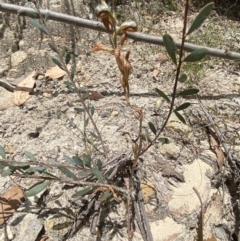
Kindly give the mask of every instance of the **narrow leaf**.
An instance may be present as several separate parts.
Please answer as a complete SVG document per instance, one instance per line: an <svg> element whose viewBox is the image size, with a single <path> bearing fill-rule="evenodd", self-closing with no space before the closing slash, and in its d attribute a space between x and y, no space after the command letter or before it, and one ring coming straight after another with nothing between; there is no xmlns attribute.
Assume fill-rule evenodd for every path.
<svg viewBox="0 0 240 241"><path fill-rule="evenodd" d="M163 42L166 49L168 53L168 54L171 58L175 65L176 64L177 66L177 61L176 56L177 48L172 38L169 34L165 34L163 37Z"/></svg>
<svg viewBox="0 0 240 241"><path fill-rule="evenodd" d="M99 199L100 202L104 202L105 201L110 197L112 196L112 191L111 193L108 189L108 191L105 191L103 195L101 195L101 197Z"/></svg>
<svg viewBox="0 0 240 241"><path fill-rule="evenodd" d="M49 18L50 14L50 12L48 10L45 16L45 21L47 22Z"/></svg>
<svg viewBox="0 0 240 241"><path fill-rule="evenodd" d="M75 90L71 82L69 81L64 81L64 83L70 92L75 92Z"/></svg>
<svg viewBox="0 0 240 241"><path fill-rule="evenodd" d="M35 162L36 160L36 159L32 153L28 151L24 151L26 152L24 153L26 157L28 157L30 160L31 161Z"/></svg>
<svg viewBox="0 0 240 241"><path fill-rule="evenodd" d="M84 166L82 160L76 156L73 156L72 159L75 163L77 165L83 168Z"/></svg>
<svg viewBox="0 0 240 241"><path fill-rule="evenodd" d="M92 117L94 115L95 109L93 105L90 110Z"/></svg>
<svg viewBox="0 0 240 241"><path fill-rule="evenodd" d="M168 102L170 102L170 100L166 94L157 88L155 88L156 91L159 96L163 98Z"/></svg>
<svg viewBox="0 0 240 241"><path fill-rule="evenodd" d="M6 154L4 149L0 144L0 157L1 155L3 159L6 159Z"/></svg>
<svg viewBox="0 0 240 241"><path fill-rule="evenodd" d="M27 16L34 19L39 19L39 14L37 13L32 12L28 11L24 11Z"/></svg>
<svg viewBox="0 0 240 241"><path fill-rule="evenodd" d="M97 135L92 132L90 132L90 135L94 138L98 140L99 139Z"/></svg>
<svg viewBox="0 0 240 241"><path fill-rule="evenodd" d="M34 167L34 171L41 173L45 172L46 169L48 169L44 166L36 166L38 167Z"/></svg>
<svg viewBox="0 0 240 241"><path fill-rule="evenodd" d="M86 128L88 126L89 122L89 118L87 118L84 122L84 127Z"/></svg>
<svg viewBox="0 0 240 241"><path fill-rule="evenodd" d="M55 52L57 52L57 50L53 44L52 43L48 43L49 47Z"/></svg>
<svg viewBox="0 0 240 241"><path fill-rule="evenodd" d="M156 135L156 131L157 132L155 127L153 123L152 122L148 122L148 124L152 132Z"/></svg>
<svg viewBox="0 0 240 241"><path fill-rule="evenodd" d="M199 89L188 89L183 91L179 93L178 92L178 96L183 96L197 94L199 91Z"/></svg>
<svg viewBox="0 0 240 241"><path fill-rule="evenodd" d="M32 19L30 19L29 23L33 26L37 28L41 31L47 35L48 35L48 33L45 27L43 27L45 26L39 23L39 22Z"/></svg>
<svg viewBox="0 0 240 241"><path fill-rule="evenodd" d="M10 175L15 171L10 168L8 168L2 172L1 175L3 177L5 177Z"/></svg>
<svg viewBox="0 0 240 241"><path fill-rule="evenodd" d="M178 80L180 83L184 83L187 79L187 75L186 74L182 74L179 78Z"/></svg>
<svg viewBox="0 0 240 241"><path fill-rule="evenodd" d="M177 107L174 111L175 113L175 111L179 111L187 108L192 104L188 102L185 103Z"/></svg>
<svg viewBox="0 0 240 241"><path fill-rule="evenodd" d="M147 128L146 127L145 132L146 136L148 140L148 142L151 142L150 135L150 134Z"/></svg>
<svg viewBox="0 0 240 241"><path fill-rule="evenodd" d="M48 181L43 181L39 182L35 184L26 191L26 193L25 193L27 197L35 196L36 195L42 191L47 188L47 186L51 183Z"/></svg>
<svg viewBox="0 0 240 241"><path fill-rule="evenodd" d="M48 161L53 164L55 165L59 165L60 164L56 161L52 159L49 159Z"/></svg>
<svg viewBox="0 0 240 241"><path fill-rule="evenodd" d="M204 48L200 49L197 49L190 53L184 60L184 62L194 62L199 61L203 58L208 54L208 50Z"/></svg>
<svg viewBox="0 0 240 241"><path fill-rule="evenodd" d="M72 158L68 156L64 156L65 160L69 163L75 166L76 164Z"/></svg>
<svg viewBox="0 0 240 241"><path fill-rule="evenodd" d="M100 183L103 183L105 179L103 177L101 171L100 171L96 168L92 168L92 172L94 175L95 176L96 176Z"/></svg>
<svg viewBox="0 0 240 241"><path fill-rule="evenodd" d="M167 138L159 138L158 140L163 144L168 144L169 143L169 139Z"/></svg>
<svg viewBox="0 0 240 241"><path fill-rule="evenodd" d="M65 58L65 61L66 65L69 64L69 63L71 59L71 56L68 52Z"/></svg>
<svg viewBox="0 0 240 241"><path fill-rule="evenodd" d="M90 167L91 167L91 159L89 155L85 154L83 154L82 157L83 161L85 166Z"/></svg>
<svg viewBox="0 0 240 241"><path fill-rule="evenodd" d="M75 62L72 66L71 71L71 78L74 79L74 77L76 70L76 64Z"/></svg>
<svg viewBox="0 0 240 241"><path fill-rule="evenodd" d="M60 68L65 71L63 67L62 66L62 65L59 60L53 57L52 56L52 61Z"/></svg>
<svg viewBox="0 0 240 241"><path fill-rule="evenodd" d="M214 5L214 3L212 2L206 5L202 8L197 16L193 22L187 33L187 35L191 34L193 31L200 27L205 20L209 15Z"/></svg>
<svg viewBox="0 0 240 241"><path fill-rule="evenodd" d="M84 100L88 99L89 95L89 91L87 91L84 95Z"/></svg>
<svg viewBox="0 0 240 241"><path fill-rule="evenodd" d="M182 123L186 124L186 122L184 118L179 112L175 111L174 112L175 114Z"/></svg>
<svg viewBox="0 0 240 241"><path fill-rule="evenodd" d="M102 164L101 160L98 159L97 162L97 166L100 171L102 168Z"/></svg>
<svg viewBox="0 0 240 241"><path fill-rule="evenodd" d="M74 175L76 174L74 174L68 169L62 166L59 166L58 169L64 174L68 177L72 179L77 180L77 177Z"/></svg>
<svg viewBox="0 0 240 241"><path fill-rule="evenodd" d="M74 108L74 110L78 113L83 113L84 111L84 109L82 108Z"/></svg>
<svg viewBox="0 0 240 241"><path fill-rule="evenodd" d="M90 193L92 190L92 188L90 187L88 187L84 189L80 191L79 191L72 195L72 198L75 198L81 196L85 196L85 195Z"/></svg>

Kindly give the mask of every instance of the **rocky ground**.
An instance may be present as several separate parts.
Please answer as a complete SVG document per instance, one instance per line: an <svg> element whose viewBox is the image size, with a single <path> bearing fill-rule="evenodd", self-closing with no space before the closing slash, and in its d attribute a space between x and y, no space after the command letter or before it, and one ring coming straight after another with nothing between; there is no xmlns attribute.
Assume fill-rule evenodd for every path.
<svg viewBox="0 0 240 241"><path fill-rule="evenodd" d="M171 141L167 145L158 142L143 155L143 162L139 167L141 171L141 187L154 241L192 240L196 239L200 210L200 201L193 188L198 190L204 206L204 240L209 241L240 240L239 221L239 207L240 121L240 79L239 62L208 57L200 63L184 69L190 76L188 83L178 85L180 90L189 86L198 88L201 100L212 117L215 125L220 129L227 147L232 153L235 165L235 170L230 164L223 146L217 152L211 143L218 140L208 133L212 126L195 97L188 99L193 105L182 113L187 121L185 125L172 115L163 134ZM64 156L80 155L87 152L94 159L101 157L104 164L107 160L83 140L84 115L77 113L74 108L82 108L76 93L70 91L64 82L68 80L66 76L59 79L46 77L46 71L55 65L51 59L55 54L48 46L49 38L44 35L42 40L38 31L27 23L21 31L15 15L9 17L9 26L1 25L0 61L0 81L15 86L35 70L36 76L34 91L26 102L20 106L16 106L13 101L13 93L0 86L0 145L4 147L8 155L19 161L27 161L24 151L31 151L39 162L48 163L50 159L62 164L66 163ZM101 52L90 52L91 47L96 43L109 44L108 34L73 27L50 21L49 26L58 45L65 45L71 50L73 46L77 64L77 83L82 89L103 94L101 99L89 98L86 103L95 108L94 117L108 151L108 160L121 154L130 153L132 144L129 135L136 136L138 132L138 123L134 117L132 109L127 106L119 80L119 71L112 55ZM9 240L43 241L45 236L51 241L60 240L72 225L80 204L75 206L70 202L72 194L79 190L77 187L66 190L64 183L52 183L47 191L25 201L7 222L6 229ZM175 69L170 60L166 59L166 52L163 47L136 42L129 40L122 51L131 50L130 59L133 69L130 79L131 103L143 109L144 113L143 129L148 129L148 121L160 126L168 110L168 105L156 95L154 89L158 88L167 93L172 93ZM101 234L91 232L91 220L77 234L66 240L128 240L125 225L125 208L123 202L102 210L103 216L100 220ZM134 7L134 3L126 3L118 7L138 20L141 31L160 36L166 32L176 39L181 39L183 9L176 12L168 11L154 22L151 15L139 8L134 11L129 6ZM204 43L211 47L228 48L231 42L232 51L239 51L239 22L235 22L213 13L201 29L199 35L213 28L209 43ZM17 182L23 188L29 188L35 181L31 179L1 177L0 186L1 195ZM74 3L74 15L84 18L92 18L90 6L79 1ZM69 12L70 4L66 1L51 1L48 7L53 11ZM133 240L143 240L137 225ZM212 42L214 32L227 41ZM4 228L2 224L0 240L5 240ZM179 105L187 100L178 98L175 105ZM220 161L221 150L225 155L222 165ZM62 175L54 168L53 175ZM90 123L86 131L93 130ZM190 19L194 19L195 13L191 13Z"/></svg>

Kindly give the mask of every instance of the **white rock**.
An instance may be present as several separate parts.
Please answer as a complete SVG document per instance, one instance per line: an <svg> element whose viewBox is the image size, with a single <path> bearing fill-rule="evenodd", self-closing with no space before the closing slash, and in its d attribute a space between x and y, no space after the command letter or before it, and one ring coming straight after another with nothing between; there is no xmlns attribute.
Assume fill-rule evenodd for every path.
<svg viewBox="0 0 240 241"><path fill-rule="evenodd" d="M27 54L23 51L18 51L12 54L11 55L11 65L14 67L18 66L20 64L25 60L27 59Z"/></svg>
<svg viewBox="0 0 240 241"><path fill-rule="evenodd" d="M179 156L180 152L180 148L173 143L171 143L167 144L161 145L160 150L161 154L166 155L173 158L177 158Z"/></svg>

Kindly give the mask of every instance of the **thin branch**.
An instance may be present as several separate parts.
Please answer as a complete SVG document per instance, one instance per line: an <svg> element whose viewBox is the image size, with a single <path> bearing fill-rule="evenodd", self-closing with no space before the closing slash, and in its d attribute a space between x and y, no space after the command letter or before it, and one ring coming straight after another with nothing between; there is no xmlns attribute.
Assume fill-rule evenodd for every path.
<svg viewBox="0 0 240 241"><path fill-rule="evenodd" d="M228 149L226 143L226 141L225 143L224 138L222 134L216 125L212 117L202 102L199 95L195 95L197 96L197 99L201 108L208 120L211 124L215 132L219 139L219 141L223 147L226 155L232 166L236 167L235 161L234 163L229 147ZM237 170L237 169L238 168L234 169Z"/></svg>
<svg viewBox="0 0 240 241"><path fill-rule="evenodd" d="M204 216L203 209L203 205L201 197L198 191L194 186L193 189L197 196L200 202L200 208L201 208L199 220L198 235L198 239L196 240L200 241L203 241L203 217L204 219L203 214Z"/></svg>
<svg viewBox="0 0 240 241"><path fill-rule="evenodd" d="M23 178L37 179L44 180L56 181L62 183L76 184L84 186L102 187L104 187L111 188L123 193L128 194L127 190L124 189L116 186L102 183L91 182L87 182L78 180L75 181L71 179L67 178L59 178L43 176L31 175L22 174L14 173L10 175L13 176L15 176ZM1 171L0 173L1 175Z"/></svg>
<svg viewBox="0 0 240 241"><path fill-rule="evenodd" d="M69 24L98 31L110 33L112 31L109 31L104 27L102 23L95 21L80 18L69 15L48 10L40 10L41 14L44 16L49 13L49 19L52 20ZM208 49L208 55L210 56L228 59L236 60L240 60L240 53L235 52L231 52L227 50L222 50L214 48L210 48L185 42L183 49L186 51L191 52L197 49L204 48ZM22 16L27 16L26 12L33 13L37 13L34 9L16 5L4 3L0 3L0 11L14 14L18 14ZM127 33L128 37L136 41L143 42L151 44L159 45L163 45L163 39L160 37L156 37L156 36L139 33ZM175 43L177 48L181 49L181 41L176 40Z"/></svg>
<svg viewBox="0 0 240 241"><path fill-rule="evenodd" d="M172 114L176 96L178 81L181 70L181 67L183 62L182 57L183 59L183 53L185 42L186 35L187 19L189 7L189 0L186 0L184 16L184 21L182 33L182 41L179 55L179 59L177 67L177 70L175 78L171 103L167 116L161 128L155 137L147 147L142 151L140 155L144 154L156 141L159 137L165 128L170 118L171 114Z"/></svg>

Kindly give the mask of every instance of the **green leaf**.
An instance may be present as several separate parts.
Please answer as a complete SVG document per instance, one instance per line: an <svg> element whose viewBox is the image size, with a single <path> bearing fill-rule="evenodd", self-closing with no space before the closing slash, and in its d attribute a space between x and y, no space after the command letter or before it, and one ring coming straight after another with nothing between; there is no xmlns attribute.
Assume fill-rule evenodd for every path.
<svg viewBox="0 0 240 241"><path fill-rule="evenodd" d="M59 165L60 164L56 161L52 159L49 159L48 161L53 164L55 165Z"/></svg>
<svg viewBox="0 0 240 241"><path fill-rule="evenodd" d="M95 176L96 176L100 183L104 183L105 180L102 175L101 171L100 171L96 168L92 168L92 172L94 175Z"/></svg>
<svg viewBox="0 0 240 241"><path fill-rule="evenodd" d="M86 128L88 126L89 122L89 118L87 118L84 122L84 127Z"/></svg>
<svg viewBox="0 0 240 241"><path fill-rule="evenodd" d="M190 53L184 60L184 62L194 62L199 61L203 58L208 54L208 50L204 48L200 49L197 49Z"/></svg>
<svg viewBox="0 0 240 241"><path fill-rule="evenodd" d="M84 153L82 156L83 161L85 166L87 167L91 167L91 160L90 156Z"/></svg>
<svg viewBox="0 0 240 241"><path fill-rule="evenodd" d="M0 144L0 157L1 155L3 159L6 159L6 154L4 149Z"/></svg>
<svg viewBox="0 0 240 241"><path fill-rule="evenodd" d="M168 144L169 143L169 139L167 138L159 138L158 140L163 144Z"/></svg>
<svg viewBox="0 0 240 241"><path fill-rule="evenodd" d="M33 167L29 167L29 168L25 170L25 174L26 172L29 176L30 175L34 174L35 171Z"/></svg>
<svg viewBox="0 0 240 241"><path fill-rule="evenodd" d="M65 71L63 67L62 66L61 62L57 59L53 57L52 56L52 61L60 68Z"/></svg>
<svg viewBox="0 0 240 241"><path fill-rule="evenodd" d="M170 102L170 100L166 94L157 88L155 88L156 91L159 96L163 98L168 102Z"/></svg>
<svg viewBox="0 0 240 241"><path fill-rule="evenodd" d="M75 163L76 165L82 167L83 169L84 166L82 160L76 156L73 156L72 159Z"/></svg>
<svg viewBox="0 0 240 241"><path fill-rule="evenodd" d="M1 163L0 164L0 170L1 170L5 168L5 165Z"/></svg>
<svg viewBox="0 0 240 241"><path fill-rule="evenodd" d="M164 36L163 34L163 42L166 49L168 53L168 54L171 58L174 63L175 64L177 65L176 53L175 55L176 51L177 53L177 48L172 38L169 34L165 34Z"/></svg>
<svg viewBox="0 0 240 241"><path fill-rule="evenodd" d="M148 140L148 142L151 142L150 135L150 134L147 128L146 127L145 132L146 136Z"/></svg>
<svg viewBox="0 0 240 241"><path fill-rule="evenodd" d="M59 166L58 169L64 174L68 177L72 179L77 180L77 178L73 172L72 172L68 169L62 166Z"/></svg>
<svg viewBox="0 0 240 241"><path fill-rule="evenodd" d="M179 112L175 111L174 112L175 114L182 123L186 124L186 122L184 118Z"/></svg>
<svg viewBox="0 0 240 241"><path fill-rule="evenodd" d="M5 177L10 175L15 171L10 168L8 168L2 172L1 175L3 177Z"/></svg>
<svg viewBox="0 0 240 241"><path fill-rule="evenodd" d="M93 116L95 111L95 109L93 105L90 110L91 115Z"/></svg>
<svg viewBox="0 0 240 241"><path fill-rule="evenodd" d="M112 191L111 193L108 189L107 192L106 190L102 196L101 194L101 197L99 199L100 202L104 202L105 201L110 197L112 196Z"/></svg>
<svg viewBox="0 0 240 241"><path fill-rule="evenodd" d="M84 109L82 108L74 108L74 110L78 113L83 113L84 111Z"/></svg>
<svg viewBox="0 0 240 241"><path fill-rule="evenodd" d="M75 62L72 66L71 71L71 78L74 79L74 77L76 70L76 64Z"/></svg>
<svg viewBox="0 0 240 241"><path fill-rule="evenodd" d="M188 89L183 91L179 93L178 92L178 96L183 96L197 94L199 91L199 89L193 89L195 88L191 89Z"/></svg>
<svg viewBox="0 0 240 241"><path fill-rule="evenodd" d="M48 44L51 49L55 52L57 52L57 50L53 44L49 42Z"/></svg>
<svg viewBox="0 0 240 241"><path fill-rule="evenodd" d="M24 151L26 152L24 153L26 157L27 157L31 160L30 161L36 162L36 159L32 153L28 151Z"/></svg>
<svg viewBox="0 0 240 241"><path fill-rule="evenodd" d="M49 18L50 14L50 12L48 10L45 16L45 21L47 22Z"/></svg>
<svg viewBox="0 0 240 241"><path fill-rule="evenodd" d="M98 140L99 139L97 135L92 132L90 132L90 135L94 138Z"/></svg>
<svg viewBox="0 0 240 241"><path fill-rule="evenodd" d="M51 183L48 181L42 181L40 182L39 182L30 187L26 193L25 193L27 197L35 196L36 195L42 191L47 188L47 186Z"/></svg>
<svg viewBox="0 0 240 241"><path fill-rule="evenodd" d="M72 195L72 198L75 198L80 196L84 196L88 194L92 191L92 188L90 187L88 187L84 189L80 191L79 191Z"/></svg>
<svg viewBox="0 0 240 241"><path fill-rule="evenodd" d="M214 5L214 3L212 2L206 5L202 8L197 16L193 22L187 33L187 35L191 34L194 30L198 29L209 15Z"/></svg>
<svg viewBox="0 0 240 241"><path fill-rule="evenodd" d="M188 102L185 103L177 107L174 111L175 113L175 111L179 111L187 108L192 104Z"/></svg>
<svg viewBox="0 0 240 241"><path fill-rule="evenodd" d="M84 95L83 99L84 97L84 100L88 99L89 95L89 91L87 91Z"/></svg>
<svg viewBox="0 0 240 241"><path fill-rule="evenodd" d="M62 49L62 53L61 54L63 58L66 54L67 52L67 50L66 46L63 46Z"/></svg>
<svg viewBox="0 0 240 241"><path fill-rule="evenodd" d="M156 135L156 131L157 132L155 127L153 123L152 122L148 122L148 124L152 132Z"/></svg>
<svg viewBox="0 0 240 241"><path fill-rule="evenodd" d="M73 159L68 156L64 156L65 160L69 163L75 166L76 164Z"/></svg>
<svg viewBox="0 0 240 241"><path fill-rule="evenodd" d="M71 82L69 81L64 81L64 83L70 92L75 92L75 90Z"/></svg>
<svg viewBox="0 0 240 241"><path fill-rule="evenodd" d="M180 83L184 83L187 79L187 75L186 74L182 74L179 78L178 80Z"/></svg>
<svg viewBox="0 0 240 241"><path fill-rule="evenodd" d="M48 168L44 166L36 166L35 168L34 166L34 171L41 173L46 172L44 171Z"/></svg>
<svg viewBox="0 0 240 241"><path fill-rule="evenodd" d="M28 11L24 11L27 16L34 19L39 19L39 14L37 13L35 13L31 11L32 12Z"/></svg>
<svg viewBox="0 0 240 241"><path fill-rule="evenodd" d="M66 65L69 64L69 63L71 59L71 56L68 52L65 58L65 61Z"/></svg>
<svg viewBox="0 0 240 241"><path fill-rule="evenodd" d="M97 166L100 171L102 168L102 164L101 160L98 159L97 162Z"/></svg>
<svg viewBox="0 0 240 241"><path fill-rule="evenodd" d="M48 33L44 25L40 24L39 21L36 21L32 19L30 19L29 23L33 26L37 28L41 31L47 35L48 35Z"/></svg>

